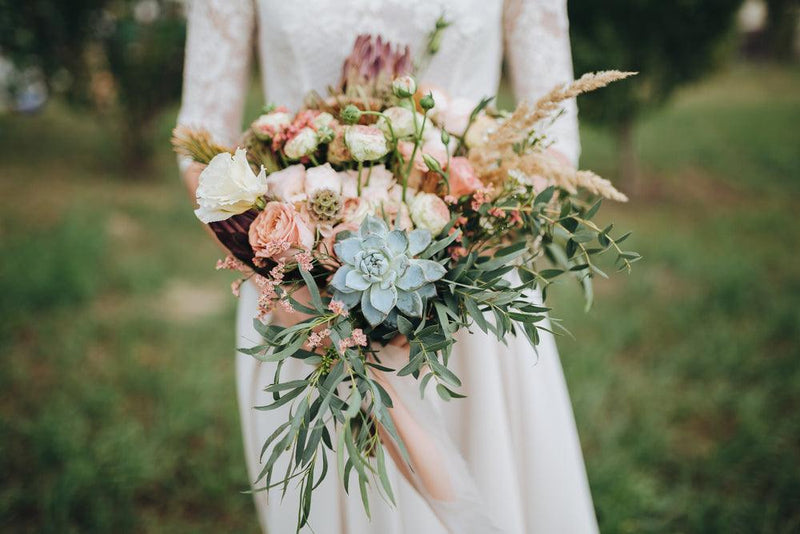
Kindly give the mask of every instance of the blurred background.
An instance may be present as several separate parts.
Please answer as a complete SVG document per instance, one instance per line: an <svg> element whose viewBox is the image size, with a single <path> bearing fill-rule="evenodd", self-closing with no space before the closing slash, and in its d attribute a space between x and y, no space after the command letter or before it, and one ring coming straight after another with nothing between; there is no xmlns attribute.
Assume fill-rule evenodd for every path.
<svg viewBox="0 0 800 534"><path fill-rule="evenodd" d="M233 387L234 302L224 276L212 269L219 253L192 215L169 144L180 92L185 23L183 3L165 0L0 0L0 481L0 532L257 532L257 524L247 482ZM800 11L797 0L571 0L569 4L576 73L608 67L641 71L639 78L581 100L583 166L597 170L631 194L630 204L604 207L605 217L635 232L628 243L645 256L632 273L597 282L595 308L584 314L578 287L564 282L552 295L555 314L575 336L559 338L601 529L605 532L698 532L787 533L800 531L800 228L796 218L800 205ZM253 118L263 103L254 76L247 116Z"/></svg>

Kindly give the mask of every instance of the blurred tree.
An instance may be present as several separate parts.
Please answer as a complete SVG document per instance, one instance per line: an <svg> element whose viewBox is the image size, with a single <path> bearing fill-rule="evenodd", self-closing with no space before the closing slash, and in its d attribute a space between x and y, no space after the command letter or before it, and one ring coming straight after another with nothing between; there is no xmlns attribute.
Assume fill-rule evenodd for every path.
<svg viewBox="0 0 800 534"><path fill-rule="evenodd" d="M798 12L800 12L800 0L766 0L767 8L767 18L765 32L767 51L774 59L787 60L792 58L795 52L794 48L798 23Z"/></svg>
<svg viewBox="0 0 800 534"><path fill-rule="evenodd" d="M624 184L631 189L637 185L638 167L633 138L635 119L644 112L663 104L678 86L707 74L722 49L722 44L731 33L735 14L742 0L682 0L671 2L660 0L570 0L568 4L575 71L579 73L613 68L640 72L639 76L581 98L581 117L614 128L618 139L619 173Z"/></svg>
<svg viewBox="0 0 800 534"><path fill-rule="evenodd" d="M30 0L23 2L12 0L0 0L0 52L14 63L19 71L33 71L43 78L51 92L62 92L74 99L85 101L89 94L88 87L89 76L83 52L95 31L99 13L108 0L73 0L69 2L60 2L53 0Z"/></svg>
<svg viewBox="0 0 800 534"><path fill-rule="evenodd" d="M70 102L93 108L120 121L120 144L127 168L138 170L147 165L152 150L153 121L163 109L176 101L180 94L185 27L181 3L176 0L36 0L19 1L0 0L0 54L7 56L19 70L32 71L43 79L51 93L65 95Z"/></svg>
<svg viewBox="0 0 800 534"><path fill-rule="evenodd" d="M180 96L181 89L185 32L185 21L180 10L180 5L173 1L146 0L135 2L121 0L106 8L114 23L103 36L102 43L103 54L113 79L123 126L122 143L128 167L132 169L140 169L148 164L153 146L153 123L166 106L173 104Z"/></svg>

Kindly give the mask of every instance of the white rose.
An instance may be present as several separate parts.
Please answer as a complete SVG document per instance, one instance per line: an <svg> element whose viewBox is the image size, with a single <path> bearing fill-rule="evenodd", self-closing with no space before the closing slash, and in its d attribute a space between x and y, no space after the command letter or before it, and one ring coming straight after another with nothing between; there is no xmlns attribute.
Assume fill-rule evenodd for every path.
<svg viewBox="0 0 800 534"><path fill-rule="evenodd" d="M397 139L413 136L415 133L414 115L416 114L417 125L422 126L423 116L417 112L413 112L406 108L397 106L386 109L383 113L384 117L380 117L375 126L382 130L387 137L391 137L392 130Z"/></svg>
<svg viewBox="0 0 800 534"><path fill-rule="evenodd" d="M214 222L224 220L234 215L242 213L252 208L259 197L267 193L267 186L265 174L263 167L258 175L253 172L246 158L246 151L242 149L237 149L235 154L223 153L216 155L202 172L199 177L199 184L196 195L199 207L195 212L196 216L204 223Z"/></svg>
<svg viewBox="0 0 800 534"><path fill-rule="evenodd" d="M275 172L271 173L266 179L269 195L277 200L285 202L296 202L305 200L306 196L305 192L306 170L302 164L297 164Z"/></svg>
<svg viewBox="0 0 800 534"><path fill-rule="evenodd" d="M310 198L316 192L323 189L330 190L340 194L342 190L342 177L331 167L328 162L323 165L306 169L305 180L305 193Z"/></svg>
<svg viewBox="0 0 800 534"><path fill-rule="evenodd" d="M286 142L283 149L286 156L291 159L296 160L308 155L315 151L319 143L318 135L313 128L305 127L298 132L293 138Z"/></svg>
<svg viewBox="0 0 800 534"><path fill-rule="evenodd" d="M450 220L450 213L448 208L444 201L434 194L426 193L419 193L414 197L410 207L410 215L412 220L417 227L428 229L434 236L438 235Z"/></svg>
<svg viewBox="0 0 800 534"><path fill-rule="evenodd" d="M288 113L280 111L275 111L259 116L251 125L251 127L257 137L262 140L270 140L277 133L288 127L292 122L292 116Z"/></svg>
<svg viewBox="0 0 800 534"><path fill-rule="evenodd" d="M359 125L347 127L345 134L345 143L354 160L361 162L366 161L371 161L379 159L387 154L389 149L386 139L382 131L374 127Z"/></svg>

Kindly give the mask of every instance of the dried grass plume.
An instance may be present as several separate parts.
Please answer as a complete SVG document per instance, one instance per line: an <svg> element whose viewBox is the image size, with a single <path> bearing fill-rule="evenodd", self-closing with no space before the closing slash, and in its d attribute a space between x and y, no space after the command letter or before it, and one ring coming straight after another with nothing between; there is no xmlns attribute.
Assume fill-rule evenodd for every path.
<svg viewBox="0 0 800 534"><path fill-rule="evenodd" d="M490 137L485 145L472 149L469 154L470 160L478 173L485 182L495 184L502 182L508 175L509 170L516 170L530 176L537 175L552 178L555 184L568 190L573 193L580 187L598 195L617 201L626 201L627 197L613 187L610 182L589 171L578 171L562 164L541 150L535 150L520 154L515 153L514 146L529 135L541 121L554 116L564 101L606 86L611 83L634 75L637 73L612 70L586 74L571 83L556 87L534 103L522 102L508 119Z"/></svg>

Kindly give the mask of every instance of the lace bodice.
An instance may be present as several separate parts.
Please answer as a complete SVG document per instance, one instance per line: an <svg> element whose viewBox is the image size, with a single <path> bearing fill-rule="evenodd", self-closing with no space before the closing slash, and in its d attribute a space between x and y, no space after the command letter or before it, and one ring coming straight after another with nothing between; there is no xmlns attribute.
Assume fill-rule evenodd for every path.
<svg viewBox="0 0 800 534"><path fill-rule="evenodd" d="M445 31L440 50L420 74L421 80L445 90L452 96L476 100L496 93L505 56L513 92L517 99L535 99L559 83L570 81L573 76L565 0L358 0L307 0L292 2L281 0L193 0L189 7L183 100L178 122L182 124L206 128L220 142L232 145L242 129L242 115L254 42L257 46L265 100L293 108L299 107L305 94L312 90L324 93L328 85L338 82L342 63L359 33L379 34L393 42L408 44L418 55L425 49L428 35L441 15L452 24ZM566 114L549 130L558 148L576 163L579 151L576 105L570 102Z"/></svg>

